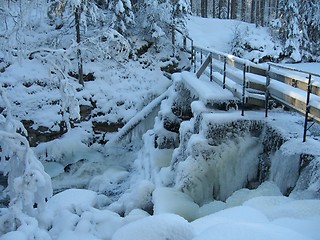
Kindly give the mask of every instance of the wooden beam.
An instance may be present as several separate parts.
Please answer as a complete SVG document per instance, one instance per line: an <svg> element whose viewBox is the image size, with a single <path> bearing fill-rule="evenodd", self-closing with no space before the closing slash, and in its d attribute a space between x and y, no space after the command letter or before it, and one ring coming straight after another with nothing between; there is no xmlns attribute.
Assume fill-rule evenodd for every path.
<svg viewBox="0 0 320 240"><path fill-rule="evenodd" d="M207 67L211 61L212 57L211 59L211 55L210 53L204 62L201 66L199 70L198 70L196 74L197 78L201 78L200 77Z"/></svg>

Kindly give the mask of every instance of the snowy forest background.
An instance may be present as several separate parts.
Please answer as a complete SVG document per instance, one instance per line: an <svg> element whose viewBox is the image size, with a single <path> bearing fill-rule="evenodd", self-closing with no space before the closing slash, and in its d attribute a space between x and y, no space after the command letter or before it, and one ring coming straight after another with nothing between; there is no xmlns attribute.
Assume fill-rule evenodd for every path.
<svg viewBox="0 0 320 240"><path fill-rule="evenodd" d="M200 1L191 1L192 8L192 12L197 15L203 17L210 17L224 19L235 19L250 23L254 23L258 26L269 27L275 39L279 39L283 45L283 49L278 58L283 59L284 57L291 56L293 61L297 62L302 60L305 61L317 61L319 56L319 30L320 26L319 13L319 2L315 0L308 1L300 0L216 0L202 0ZM246 46L245 42L239 42L238 44L247 51L251 51L250 46ZM232 52L238 56L237 51Z"/></svg>
<svg viewBox="0 0 320 240"><path fill-rule="evenodd" d="M138 188L139 194L124 195L122 202L135 202L131 207L114 204L130 186L127 180L130 173L122 169L132 169L132 163L123 162L121 168L106 172L110 166L114 166L122 155L108 152L105 145L118 130L150 102L167 90L171 83L171 74L187 68L189 64L188 56L172 45L172 25L188 34L187 23L193 15L210 18L233 19L240 20L234 23L232 40L228 44L230 53L257 62L273 61L287 63L320 61L320 2L316 0L274 0L213 1L157 0L153 1L143 0L3 0L0 4L0 154L1 187L0 236L7 235L8 239L25 239L24 236L40 239L56 239L64 226L58 224L59 219L72 219L63 215L55 216L50 212L70 196L51 206L51 210L45 204L54 194L69 188L86 188L98 193L95 207L102 209L110 205L113 211L125 216L133 208L150 208L150 199L134 199L142 196L149 196L152 188L148 183ZM255 42L251 39L252 28L263 29L269 32L268 45ZM87 200L88 208L93 207L91 201L95 196L89 191L84 197L82 191L79 197ZM132 144L125 147L129 154L138 152ZM71 210L81 216L81 208ZM115 219L113 214L104 212L105 216ZM241 20L254 25L241 25ZM23 232L23 236L15 233L16 229ZM94 158L94 166L88 160ZM93 176L97 176L89 180L85 176ZM116 152L123 147L117 148L113 146ZM111 161L107 165L105 158Z"/></svg>

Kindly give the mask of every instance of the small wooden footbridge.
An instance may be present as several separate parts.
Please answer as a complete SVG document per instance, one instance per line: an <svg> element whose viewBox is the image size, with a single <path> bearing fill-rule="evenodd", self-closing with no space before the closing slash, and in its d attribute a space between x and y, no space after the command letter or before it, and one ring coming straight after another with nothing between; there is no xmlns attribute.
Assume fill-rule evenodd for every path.
<svg viewBox="0 0 320 240"><path fill-rule="evenodd" d="M204 98L208 102L214 103L218 99L214 95L210 101L210 92L215 92L220 89L220 97L227 101L236 101L241 109L241 114L245 115L245 109L249 107L257 107L265 109L265 116L268 117L268 111L272 103L277 102L303 115L305 120L304 127L303 141L305 142L307 130L315 123L320 123L320 75L272 63L256 64L244 59L239 58L235 56L220 52L213 49L205 49L194 45L193 40L181 31L173 28L172 33L172 41L174 46L179 48L190 54L191 66L194 76L192 81L186 74L182 74L182 76L190 86L199 96L206 95Z"/></svg>

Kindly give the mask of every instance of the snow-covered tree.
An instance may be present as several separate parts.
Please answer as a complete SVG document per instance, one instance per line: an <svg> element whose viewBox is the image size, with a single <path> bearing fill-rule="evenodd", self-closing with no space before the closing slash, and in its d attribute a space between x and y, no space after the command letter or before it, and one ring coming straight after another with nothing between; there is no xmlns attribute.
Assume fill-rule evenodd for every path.
<svg viewBox="0 0 320 240"><path fill-rule="evenodd" d="M141 26L142 30L142 34L144 34L146 40L156 41L160 39L161 37L165 37L169 35L171 27L170 27L173 21L173 7L171 1L167 0L158 0L152 1L146 0L142 0L137 4L136 9L137 14L136 15L136 21L138 26Z"/></svg>
<svg viewBox="0 0 320 240"><path fill-rule="evenodd" d="M185 25L187 17L191 14L191 5L190 0L175 0L172 2L174 10L173 11L173 16L174 22L172 23L178 27L178 28L183 29L185 28Z"/></svg>
<svg viewBox="0 0 320 240"><path fill-rule="evenodd" d="M46 200L51 197L53 193L50 176L44 170L44 168L35 156L26 138L27 132L22 123L14 119L11 112L11 107L4 90L0 85L0 96L2 100L2 106L4 110L0 114L0 174L7 175L8 185L5 191L8 195L10 199L10 205L7 214L0 214L0 236L19 227L30 228L38 228L36 219L32 218L44 209ZM42 234L34 232L35 235Z"/></svg>
<svg viewBox="0 0 320 240"><path fill-rule="evenodd" d="M118 31L121 35L127 34L127 30L128 26L133 26L134 22L134 15L132 9L132 5L130 0L117 0L112 3L110 7L114 14L113 19L113 28Z"/></svg>
<svg viewBox="0 0 320 240"><path fill-rule="evenodd" d="M315 60L319 56L320 48L320 2L315 0L302 0L300 4L301 25L303 33L302 44L303 53L306 60Z"/></svg>
<svg viewBox="0 0 320 240"><path fill-rule="evenodd" d="M284 54L289 57L295 62L301 61L302 56L300 50L301 39L302 37L299 18L300 20L299 10L297 0L282 0L280 3L280 8L281 16L280 14L281 26L279 32L280 36L284 43Z"/></svg>
<svg viewBox="0 0 320 240"><path fill-rule="evenodd" d="M88 0L53 0L48 10L48 15L50 16L53 23L56 24L56 28L62 28L66 24L68 28L74 21L75 33L75 40L78 45L78 47L76 51L76 55L78 60L78 79L80 84L84 85L83 74L83 63L81 51L80 46L82 39L82 34L81 27L85 32L90 23L96 23L103 18L103 14L97 6L94 1Z"/></svg>
<svg viewBox="0 0 320 240"><path fill-rule="evenodd" d="M29 40L31 35L33 31L37 30L43 24L45 16L45 10L47 6L47 1L38 1L18 0L16 1L0 1L0 38L1 40L0 51L2 51L4 56L4 61L10 62L13 56L17 56L23 58L28 51L35 46L39 45L39 42L30 42Z"/></svg>
<svg viewBox="0 0 320 240"><path fill-rule="evenodd" d="M219 18L223 19L227 19L228 17L228 1L226 0L220 0L218 5L219 7Z"/></svg>

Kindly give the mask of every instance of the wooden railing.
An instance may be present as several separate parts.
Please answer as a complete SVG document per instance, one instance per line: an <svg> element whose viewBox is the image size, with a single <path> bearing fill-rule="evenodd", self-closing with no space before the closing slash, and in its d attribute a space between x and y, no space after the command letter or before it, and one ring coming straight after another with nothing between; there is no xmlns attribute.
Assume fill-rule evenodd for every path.
<svg viewBox="0 0 320 240"><path fill-rule="evenodd" d="M305 117L303 141L306 141L306 136L309 121L320 123L320 79L316 81L316 77L320 78L320 74L313 73L272 63L260 64L256 64L244 59L228 54L211 49L205 49L200 47L194 46L192 39L177 29L172 30L184 37L182 47L189 53L193 70L199 79L204 73L209 77L210 81L215 81L223 88L230 90L237 97L242 101L242 115L244 115L245 105L255 105L265 108L265 116L268 116L269 103L270 99L276 101L301 114ZM175 37L172 43L177 44L177 40ZM186 40L191 41L188 47Z"/></svg>

